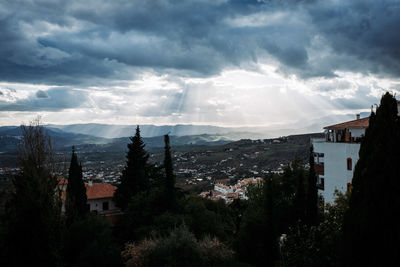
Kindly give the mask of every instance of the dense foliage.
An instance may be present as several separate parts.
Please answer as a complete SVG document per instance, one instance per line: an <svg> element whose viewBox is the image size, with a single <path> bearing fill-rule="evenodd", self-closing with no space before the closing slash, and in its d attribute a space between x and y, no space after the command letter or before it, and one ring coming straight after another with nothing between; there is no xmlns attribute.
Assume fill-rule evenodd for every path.
<svg viewBox="0 0 400 267"><path fill-rule="evenodd" d="M309 169L307 185L307 195L306 202L305 219L305 223L310 226L312 225L316 225L318 222L318 199L317 180L317 176L315 172L314 165L314 155L313 148L312 144L310 148L309 161Z"/></svg>
<svg viewBox="0 0 400 267"><path fill-rule="evenodd" d="M128 243L125 248L122 254L126 261L126 266L133 266L137 267L144 266L213 266L227 264L233 260L233 251L228 248L216 238L206 237L199 241L189 230L185 225L172 230L167 236L158 238L146 239L138 243Z"/></svg>
<svg viewBox="0 0 400 267"><path fill-rule="evenodd" d="M316 267L319 266L340 266L340 257L342 241L342 228L344 215L348 207L348 200L349 196L338 192L334 204L327 204L322 207L321 220L319 224L315 225L309 225L301 223L296 224L290 227L281 249L282 254L281 265L285 267L294 266Z"/></svg>
<svg viewBox="0 0 400 267"><path fill-rule="evenodd" d="M43 265L52 266L60 263L60 220L61 206L59 195L56 189L58 183L56 178L53 174L53 160L50 140L37 120L28 126L22 126L23 138L19 147L18 164L20 171L13 179L13 191L9 200L6 206L6 223L7 230L4 237L4 247L1 248L1 266L8 266Z"/></svg>
<svg viewBox="0 0 400 267"><path fill-rule="evenodd" d="M396 99L387 92L381 99L380 106L376 109L376 113L372 112L366 132L359 151L359 160L355 166L349 210L346 214L344 228L344 265L353 266L363 266L370 265L389 266L396 262L400 262L400 256L398 246L400 242L400 229L397 224L400 207L400 173L399 169L400 155L400 120L398 114Z"/></svg>
<svg viewBox="0 0 400 267"><path fill-rule="evenodd" d="M135 135L130 138L131 142L128 146L128 151L126 157L126 165L122 172L121 181L115 193L114 198L116 205L123 210L125 210L131 198L136 194L149 188L150 183L147 171L148 160L149 156L144 148L145 146L140 135L140 131L139 126L137 126Z"/></svg>

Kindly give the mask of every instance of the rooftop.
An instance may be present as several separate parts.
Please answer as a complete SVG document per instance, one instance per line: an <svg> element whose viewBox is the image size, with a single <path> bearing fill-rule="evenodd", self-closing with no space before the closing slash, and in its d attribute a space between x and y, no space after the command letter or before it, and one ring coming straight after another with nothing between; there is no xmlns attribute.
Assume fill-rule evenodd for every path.
<svg viewBox="0 0 400 267"><path fill-rule="evenodd" d="M369 125L369 117L365 117L367 118L363 118L350 121L337 124L324 127L324 129L336 129L355 128L367 128Z"/></svg>
<svg viewBox="0 0 400 267"><path fill-rule="evenodd" d="M114 193L117 188L117 187L107 183L93 183L90 187L89 185L85 183L87 198L88 200L92 199L96 199L107 198L113 197Z"/></svg>

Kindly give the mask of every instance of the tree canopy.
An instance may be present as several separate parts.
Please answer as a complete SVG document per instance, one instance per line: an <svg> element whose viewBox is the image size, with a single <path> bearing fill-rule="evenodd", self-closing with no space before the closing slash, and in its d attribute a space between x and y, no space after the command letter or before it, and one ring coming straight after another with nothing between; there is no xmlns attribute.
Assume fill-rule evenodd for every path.
<svg viewBox="0 0 400 267"><path fill-rule="evenodd" d="M397 107L397 102L393 95L386 93L381 99L379 107L370 115L369 126L361 143L359 154L359 159L356 165L352 182L352 190L348 212L346 213L344 227L344 264L350 266L389 266L396 262L400 262L400 255L397 249L400 242L400 230L397 217L400 210L400 181L399 177L400 147L400 125Z"/></svg>
<svg viewBox="0 0 400 267"><path fill-rule="evenodd" d="M309 161L309 169L307 185L306 209L305 212L305 223L309 225L316 225L318 222L318 197L317 180L317 176L315 172L314 165L314 158L313 147L311 144L310 148Z"/></svg>
<svg viewBox="0 0 400 267"><path fill-rule="evenodd" d="M68 181L66 192L66 205L65 203L67 220L69 224L73 221L86 215L88 211L87 206L87 201L86 190L85 185L83 181L82 170L82 165L78 163L78 159L73 146L70 166L69 170Z"/></svg>
<svg viewBox="0 0 400 267"><path fill-rule="evenodd" d="M121 178L121 182L118 186L116 191L114 195L114 199L117 206L124 210L125 210L131 198L136 194L142 191L148 190L149 186L149 178L147 172L147 162L149 157L148 153L144 150L145 145L140 135L140 130L138 125L134 137L130 137L131 143L128 144L128 151L126 157L126 165L122 172Z"/></svg>
<svg viewBox="0 0 400 267"><path fill-rule="evenodd" d="M18 159L17 163L20 171L13 179L14 190L6 208L7 223L8 229L5 239L6 246L2 252L3 254L2 260L8 262L4 265L19 266L23 266L27 265L36 266L56 266L60 259L59 251L60 233L60 218L61 208L60 195L57 190L58 181L54 175L54 170L51 141L40 124L39 118L28 126L21 126L23 136L18 151Z"/></svg>
<svg viewBox="0 0 400 267"><path fill-rule="evenodd" d="M169 135L164 135L165 149L164 153L165 153L164 159L165 177L165 200L167 204L167 208L171 209L175 207L176 201L175 177L175 176L173 172L173 165L172 161L170 144Z"/></svg>

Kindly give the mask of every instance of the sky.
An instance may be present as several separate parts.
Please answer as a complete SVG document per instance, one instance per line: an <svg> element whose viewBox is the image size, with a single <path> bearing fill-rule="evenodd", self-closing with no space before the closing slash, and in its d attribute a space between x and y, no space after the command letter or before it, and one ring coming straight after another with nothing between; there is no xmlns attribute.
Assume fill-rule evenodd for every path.
<svg viewBox="0 0 400 267"><path fill-rule="evenodd" d="M378 104L382 94L387 91L398 94L400 90L400 0L208 0L87 0L83 1L39 0L0 0L0 125L17 125L28 122L39 115L44 123L64 124L79 123L136 124L201 124L225 126L278 126L311 121L322 117L371 111L371 105Z"/></svg>

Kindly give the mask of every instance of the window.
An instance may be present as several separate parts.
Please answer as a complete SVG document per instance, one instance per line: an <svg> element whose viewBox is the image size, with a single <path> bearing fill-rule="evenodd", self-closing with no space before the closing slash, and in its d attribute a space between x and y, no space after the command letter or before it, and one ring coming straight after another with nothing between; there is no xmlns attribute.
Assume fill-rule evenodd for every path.
<svg viewBox="0 0 400 267"><path fill-rule="evenodd" d="M109 208L109 202L104 202L102 203L103 209L104 210L108 210Z"/></svg>
<svg viewBox="0 0 400 267"><path fill-rule="evenodd" d="M347 170L352 170L352 159L351 158L347 158Z"/></svg>
<svg viewBox="0 0 400 267"><path fill-rule="evenodd" d="M91 206L89 205L91 204L88 204L86 205L87 211L90 211Z"/></svg>

